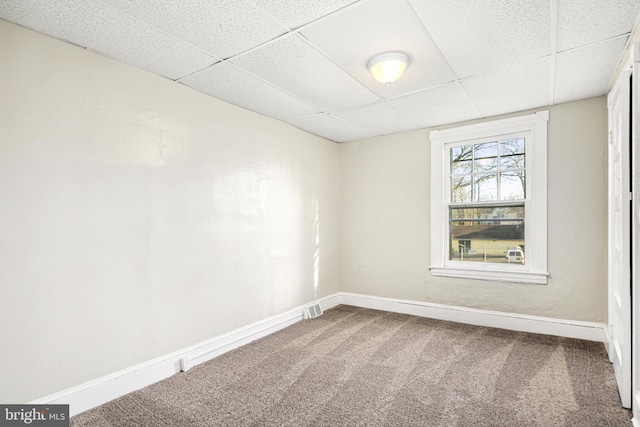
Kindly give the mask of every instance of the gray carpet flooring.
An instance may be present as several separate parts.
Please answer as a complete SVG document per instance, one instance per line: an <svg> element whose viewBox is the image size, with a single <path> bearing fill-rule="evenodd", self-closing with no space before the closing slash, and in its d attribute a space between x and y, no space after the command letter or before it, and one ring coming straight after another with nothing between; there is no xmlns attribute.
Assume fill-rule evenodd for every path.
<svg viewBox="0 0 640 427"><path fill-rule="evenodd" d="M347 306L339 306L312 320L306 320L165 380L73 417L70 426L340 426L345 425L386 426L630 426L631 412L621 407L611 364L601 343L473 326Z"/></svg>

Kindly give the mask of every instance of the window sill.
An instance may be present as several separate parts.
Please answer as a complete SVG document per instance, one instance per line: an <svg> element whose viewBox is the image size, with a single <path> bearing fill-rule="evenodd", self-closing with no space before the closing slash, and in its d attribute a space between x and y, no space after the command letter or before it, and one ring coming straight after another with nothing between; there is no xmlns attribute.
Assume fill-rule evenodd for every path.
<svg viewBox="0 0 640 427"><path fill-rule="evenodd" d="M547 284L549 273L536 272L514 271L464 268L439 267L430 267L431 276L448 277L481 280L516 283L539 284Z"/></svg>

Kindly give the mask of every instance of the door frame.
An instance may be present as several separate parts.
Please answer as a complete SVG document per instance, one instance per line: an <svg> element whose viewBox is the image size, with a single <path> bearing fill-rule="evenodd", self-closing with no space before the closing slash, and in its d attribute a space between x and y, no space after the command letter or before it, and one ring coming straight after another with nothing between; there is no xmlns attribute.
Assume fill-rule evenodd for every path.
<svg viewBox="0 0 640 427"><path fill-rule="evenodd" d="M632 378L631 382L633 422L635 426L640 426L640 351L638 351L640 340L640 267L640 238L638 234L640 229L640 172L640 153L638 152L640 123L640 43L636 43L631 47L630 58L632 75L631 79L630 146L632 163L631 168L632 177L631 182L632 199L631 226L631 245L632 249L631 270L632 277L631 290L631 326L632 330L631 341Z"/></svg>
<svg viewBox="0 0 640 427"><path fill-rule="evenodd" d="M607 203L608 219L608 344L609 358L613 365L615 376L622 405L626 408L632 408L632 322L631 280L633 280L632 257L632 210L634 205L632 201L632 156L630 127L631 117L630 93L632 69L625 67L618 76L612 89L607 96L608 118L608 199Z"/></svg>

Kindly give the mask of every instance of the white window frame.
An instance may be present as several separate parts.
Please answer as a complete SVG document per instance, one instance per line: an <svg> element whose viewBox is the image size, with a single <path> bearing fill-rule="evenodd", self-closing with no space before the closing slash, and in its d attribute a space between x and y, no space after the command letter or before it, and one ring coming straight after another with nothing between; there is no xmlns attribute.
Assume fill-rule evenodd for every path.
<svg viewBox="0 0 640 427"><path fill-rule="evenodd" d="M547 110L528 115L430 132L431 150L431 275L437 276L519 283L546 284L548 279L547 264L547 127L549 114ZM449 176L450 161L449 147L467 142L471 144L477 140L489 138L499 139L504 135L525 132L529 134L525 144L526 160L525 232L526 261L524 265L460 261L448 259L450 242L449 225L450 181Z"/></svg>

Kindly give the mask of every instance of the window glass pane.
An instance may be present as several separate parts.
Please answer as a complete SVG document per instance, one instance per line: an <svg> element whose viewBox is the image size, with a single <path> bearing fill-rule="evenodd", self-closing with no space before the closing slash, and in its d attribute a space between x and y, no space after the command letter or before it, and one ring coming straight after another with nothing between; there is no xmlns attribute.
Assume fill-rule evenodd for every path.
<svg viewBox="0 0 640 427"><path fill-rule="evenodd" d="M512 139L508 140L504 140L500 142L500 155L505 156L517 154L525 154L525 137L520 138Z"/></svg>
<svg viewBox="0 0 640 427"><path fill-rule="evenodd" d="M455 260L500 263L506 263L525 264L525 242L524 205L517 206L500 206L477 208L467 207L457 208L450 208L450 247L449 260Z"/></svg>
<svg viewBox="0 0 640 427"><path fill-rule="evenodd" d="M480 159L498 157L498 142L491 142L487 143L478 144L474 145L474 157L476 160Z"/></svg>
<svg viewBox="0 0 640 427"><path fill-rule="evenodd" d="M501 194L501 200L517 200L525 198L525 175L523 171L518 172L506 172L501 174L501 180L500 184Z"/></svg>
<svg viewBox="0 0 640 427"><path fill-rule="evenodd" d="M493 172L497 171L498 166L497 157L489 158L479 159L475 161L476 173L481 172Z"/></svg>
<svg viewBox="0 0 640 427"><path fill-rule="evenodd" d="M498 200L498 191L497 174L481 174L475 176L474 201L483 201Z"/></svg>
<svg viewBox="0 0 640 427"><path fill-rule="evenodd" d="M455 203L456 202L471 202L471 176L467 175L468 176L456 176L451 178L451 201Z"/></svg>
<svg viewBox="0 0 640 427"><path fill-rule="evenodd" d="M451 174L468 174L472 172L472 162L471 160L468 160L464 161L456 161L451 163Z"/></svg>
<svg viewBox="0 0 640 427"><path fill-rule="evenodd" d="M467 145L465 146L460 146L451 148L450 152L451 162L451 174L466 174L472 172L472 163L473 145Z"/></svg>
<svg viewBox="0 0 640 427"><path fill-rule="evenodd" d="M525 169L525 156L517 154L515 155L501 156L500 161L502 170L511 169Z"/></svg>
<svg viewBox="0 0 640 427"><path fill-rule="evenodd" d="M472 152L473 146L471 145L452 147L450 151L451 155L451 162L457 161L470 160L472 159Z"/></svg>
<svg viewBox="0 0 640 427"><path fill-rule="evenodd" d="M498 143L494 142L486 143L474 145L474 165L476 173L490 171L497 171Z"/></svg>

